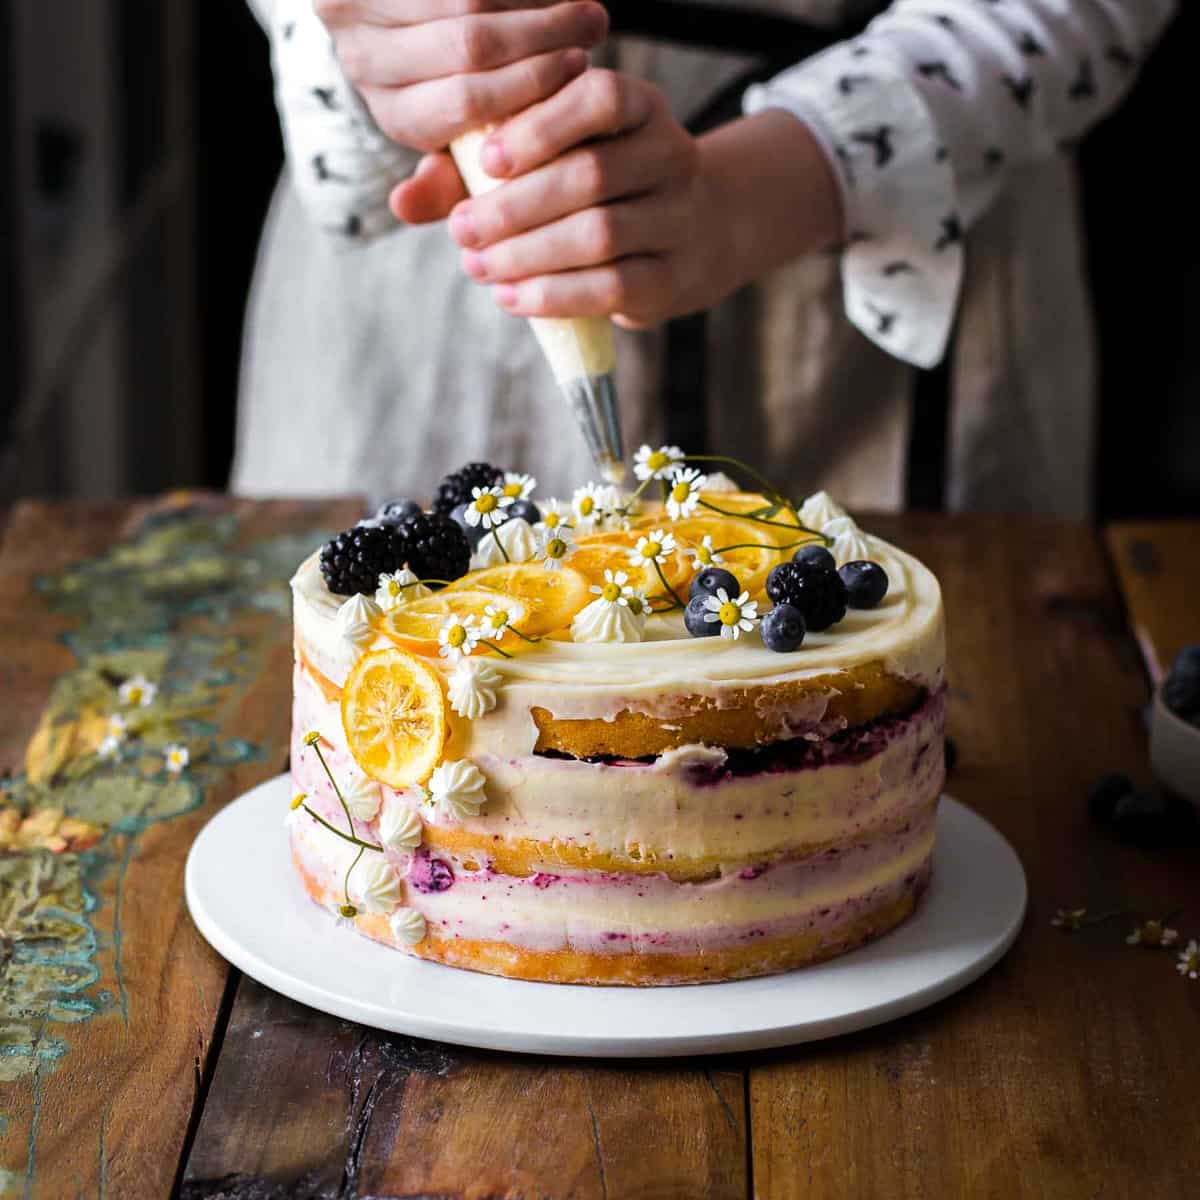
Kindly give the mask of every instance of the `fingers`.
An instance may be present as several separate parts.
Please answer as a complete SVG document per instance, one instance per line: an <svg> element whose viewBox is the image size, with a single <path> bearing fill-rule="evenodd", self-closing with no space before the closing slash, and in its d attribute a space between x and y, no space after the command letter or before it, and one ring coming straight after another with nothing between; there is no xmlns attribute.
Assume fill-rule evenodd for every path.
<svg viewBox="0 0 1200 1200"><path fill-rule="evenodd" d="M573 46L590 47L602 42L608 31L608 16L603 6L590 0L574 0L547 8L485 14L430 21L407 27L351 26L335 36L338 59L347 77L359 87L400 87L449 76L489 71L541 54Z"/></svg>
<svg viewBox="0 0 1200 1200"><path fill-rule="evenodd" d="M329 29L334 30L362 24L386 27L402 26L485 13L548 7L562 0L313 0L313 7L316 14Z"/></svg>
<svg viewBox="0 0 1200 1200"><path fill-rule="evenodd" d="M433 80L401 89L361 88L361 93L381 131L396 141L431 153L445 148L453 138L486 123L495 122L546 97L580 74L588 65L585 51L575 48L536 56L490 71Z"/></svg>
<svg viewBox="0 0 1200 1200"><path fill-rule="evenodd" d="M647 255L629 258L604 266L497 285L493 290L498 303L512 315L550 317L605 316L618 314L626 327L639 328L658 320L671 295L671 260Z"/></svg>
<svg viewBox="0 0 1200 1200"><path fill-rule="evenodd" d="M613 71L597 69L589 71L541 103L530 107L509 120L487 140L483 153L483 167L494 177L505 178L522 174L549 161L581 143L634 129L645 123L662 104L659 91L645 82Z"/></svg>
<svg viewBox="0 0 1200 1200"><path fill-rule="evenodd" d="M448 153L426 155L419 163L413 175L393 189L389 201L392 212L400 220L410 224L421 224L443 220L467 193L456 166Z"/></svg>
<svg viewBox="0 0 1200 1200"><path fill-rule="evenodd" d="M462 257L464 270L479 282L509 282L580 268L597 266L630 256L661 251L673 246L688 217L682 194L659 194L633 201L589 208L481 251L465 250Z"/></svg>
<svg viewBox="0 0 1200 1200"><path fill-rule="evenodd" d="M575 212L627 196L639 194L683 178L691 171L696 153L693 141L673 128L657 130L653 121L630 135L577 148L556 161L513 179L490 192L461 203L450 216L450 232L461 247L469 249L482 249Z"/></svg>

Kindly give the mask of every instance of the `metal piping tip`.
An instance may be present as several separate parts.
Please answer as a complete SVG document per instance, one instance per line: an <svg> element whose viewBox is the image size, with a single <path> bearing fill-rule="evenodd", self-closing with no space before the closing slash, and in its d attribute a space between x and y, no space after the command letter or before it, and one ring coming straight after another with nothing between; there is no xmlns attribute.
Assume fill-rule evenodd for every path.
<svg viewBox="0 0 1200 1200"><path fill-rule="evenodd" d="M624 453L614 375L610 372L596 376L580 377L562 384L562 391L568 401L594 460L604 478L614 484L622 482L625 475Z"/></svg>

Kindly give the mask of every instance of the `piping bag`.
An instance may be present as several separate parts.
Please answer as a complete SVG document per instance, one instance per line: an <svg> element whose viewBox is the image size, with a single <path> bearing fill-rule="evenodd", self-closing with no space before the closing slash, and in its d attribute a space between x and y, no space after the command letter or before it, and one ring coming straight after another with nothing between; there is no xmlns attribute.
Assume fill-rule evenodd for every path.
<svg viewBox="0 0 1200 1200"><path fill-rule="evenodd" d="M615 384L615 343L611 321L602 317L567 318L529 318L530 324L602 476L611 483L620 483L625 475L624 455ZM489 125L462 135L452 141L449 149L470 195L478 195L498 187L503 181L487 175L480 162L483 145L493 128Z"/></svg>

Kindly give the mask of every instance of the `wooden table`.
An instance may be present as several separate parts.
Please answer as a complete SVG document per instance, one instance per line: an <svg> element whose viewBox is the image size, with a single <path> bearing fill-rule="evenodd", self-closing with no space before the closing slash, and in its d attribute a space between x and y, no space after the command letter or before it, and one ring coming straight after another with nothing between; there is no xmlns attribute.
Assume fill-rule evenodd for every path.
<svg viewBox="0 0 1200 1200"><path fill-rule="evenodd" d="M30 503L11 511L0 557L0 799L34 817L0 853L0 1196L154 1197L575 1197L1167 1197L1200 1195L1200 986L1175 973L1173 956L1124 944L1135 920L1174 911L1181 935L1200 936L1200 877L1195 849L1125 849L1089 824L1083 792L1102 770L1122 770L1145 782L1145 670L1113 580L1124 579L1134 625L1151 651L1199 636L1197 528L1139 527L1133 560L1123 530L1112 530L1116 575L1097 536L1081 525L984 517L880 519L871 526L922 556L941 576L950 621L950 731L961 753L949 788L1002 829L1025 861L1032 895L1027 925L1011 953L981 981L929 1010L859 1035L773 1053L654 1063L567 1061L478 1052L379 1033L304 1009L230 970L195 932L182 902L182 867L193 835L226 800L284 768L289 724L290 630L284 581L301 554L353 518L350 502L249 504L196 495L100 508ZM159 683L137 756L91 771L114 688L137 673ZM1057 907L1122 914L1069 933L1050 925ZM186 741L193 758L179 777L162 769L165 741ZM1182 580L1189 590L1178 604L1165 591ZM83 823L57 825L60 809Z"/></svg>

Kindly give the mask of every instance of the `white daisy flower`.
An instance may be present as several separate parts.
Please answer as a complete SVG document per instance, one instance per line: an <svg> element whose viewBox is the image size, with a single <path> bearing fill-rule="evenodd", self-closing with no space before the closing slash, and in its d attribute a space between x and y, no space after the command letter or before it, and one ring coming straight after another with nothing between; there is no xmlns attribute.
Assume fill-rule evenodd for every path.
<svg viewBox="0 0 1200 1200"><path fill-rule="evenodd" d="M710 535L705 535L699 544L691 547L688 552L696 569L702 570L712 566L724 565L725 559L712 545L712 539Z"/></svg>
<svg viewBox="0 0 1200 1200"><path fill-rule="evenodd" d="M511 614L509 610L500 605L488 604L485 608L479 627L481 636L493 642L500 642L508 631L511 620Z"/></svg>
<svg viewBox="0 0 1200 1200"><path fill-rule="evenodd" d="M164 763L166 771L173 775L178 775L188 766L190 759L190 754L187 747L178 743L171 743L164 748Z"/></svg>
<svg viewBox="0 0 1200 1200"><path fill-rule="evenodd" d="M1179 954L1176 969L1184 977L1193 980L1200 979L1200 943L1195 939L1191 939L1183 951Z"/></svg>
<svg viewBox="0 0 1200 1200"><path fill-rule="evenodd" d="M665 561L676 550L676 541L673 533L661 530L654 530L647 536L640 537L634 549L629 551L630 563L636 567L647 566Z"/></svg>
<svg viewBox="0 0 1200 1200"><path fill-rule="evenodd" d="M455 662L472 653L478 643L480 635L473 616L463 616L451 615L443 622L438 634L440 656Z"/></svg>
<svg viewBox="0 0 1200 1200"><path fill-rule="evenodd" d="M158 688L143 675L137 675L123 682L118 689L118 698L120 703L132 707L146 707L154 702Z"/></svg>
<svg viewBox="0 0 1200 1200"><path fill-rule="evenodd" d="M592 585L588 590L599 597L602 602L619 605L625 607L629 607L629 598L633 593L633 589L628 583L628 574L622 571L615 572L610 569L605 569L604 574L605 583L601 585Z"/></svg>
<svg viewBox="0 0 1200 1200"><path fill-rule="evenodd" d="M731 599L725 589L719 588L714 596L708 596L705 601L705 622L721 624L720 635L724 638L737 640L743 632L750 632L758 621L757 602L749 600L749 593L743 590L735 599Z"/></svg>
<svg viewBox="0 0 1200 1200"><path fill-rule="evenodd" d="M707 477L695 468L676 468L669 477L669 489L665 503L666 509L673 519L679 520L691 516L700 502L700 494L707 483Z"/></svg>
<svg viewBox="0 0 1200 1200"><path fill-rule="evenodd" d="M118 744L125 739L128 733L128 723L125 717L118 713L112 713L106 723L106 738L113 738Z"/></svg>
<svg viewBox="0 0 1200 1200"><path fill-rule="evenodd" d="M465 510L464 518L469 525L476 526L489 530L502 524L506 518L502 510L510 506L514 500L513 496L506 495L498 485L488 488L472 487L473 498Z"/></svg>
<svg viewBox="0 0 1200 1200"><path fill-rule="evenodd" d="M602 485L592 481L575 490L572 497L571 506L577 528L582 530L592 528L601 522L608 510L612 507L613 491L610 485Z"/></svg>
<svg viewBox="0 0 1200 1200"><path fill-rule="evenodd" d="M494 709L499 701L497 693L503 678L500 671L486 661L461 659L451 675L447 687L447 694L451 707L455 713L467 720L475 720Z"/></svg>
<svg viewBox="0 0 1200 1200"><path fill-rule="evenodd" d="M375 596L375 604L384 612L394 611L410 601L430 595L432 590L420 583L417 577L406 565L394 573L383 573L378 578Z"/></svg>
<svg viewBox="0 0 1200 1200"><path fill-rule="evenodd" d="M1133 929L1126 939L1126 944L1133 945L1140 945L1147 948L1163 948L1172 946L1178 939L1178 931L1166 927L1158 920L1148 920Z"/></svg>
<svg viewBox="0 0 1200 1200"><path fill-rule="evenodd" d="M100 759L107 760L115 758L119 752L122 742L121 738L110 733L103 738L97 747L96 753Z"/></svg>
<svg viewBox="0 0 1200 1200"><path fill-rule="evenodd" d="M1066 909L1058 908L1050 921L1051 926L1069 931L1075 931L1081 928L1088 909L1081 907L1072 909Z"/></svg>
<svg viewBox="0 0 1200 1200"><path fill-rule="evenodd" d="M514 501L520 499L528 499L536 489L537 481L532 475L509 472L505 472L501 488L503 495L509 497Z"/></svg>
<svg viewBox="0 0 1200 1200"><path fill-rule="evenodd" d="M544 530L541 537L537 558L543 561L546 570L556 570L561 566L564 560L574 553L576 549L573 530L564 525L557 528Z"/></svg>
<svg viewBox="0 0 1200 1200"><path fill-rule="evenodd" d="M538 506L542 514L542 520L534 526L535 530L539 535L548 530L556 530L562 527L570 527L572 514L571 509L560 500L551 498L540 502Z"/></svg>
<svg viewBox="0 0 1200 1200"><path fill-rule="evenodd" d="M465 759L444 763L433 771L426 787L426 801L437 808L443 816L451 820L457 820L478 816L481 808L487 799L484 791L486 779L482 772L472 763Z"/></svg>
<svg viewBox="0 0 1200 1200"><path fill-rule="evenodd" d="M647 618L652 612L648 596L645 591L630 587L626 589L625 602L629 610L644 627Z"/></svg>
<svg viewBox="0 0 1200 1200"><path fill-rule="evenodd" d="M658 479L665 479L672 469L682 464L686 455L679 446L662 445L656 450L644 443L636 452L634 460L634 473L639 480Z"/></svg>

